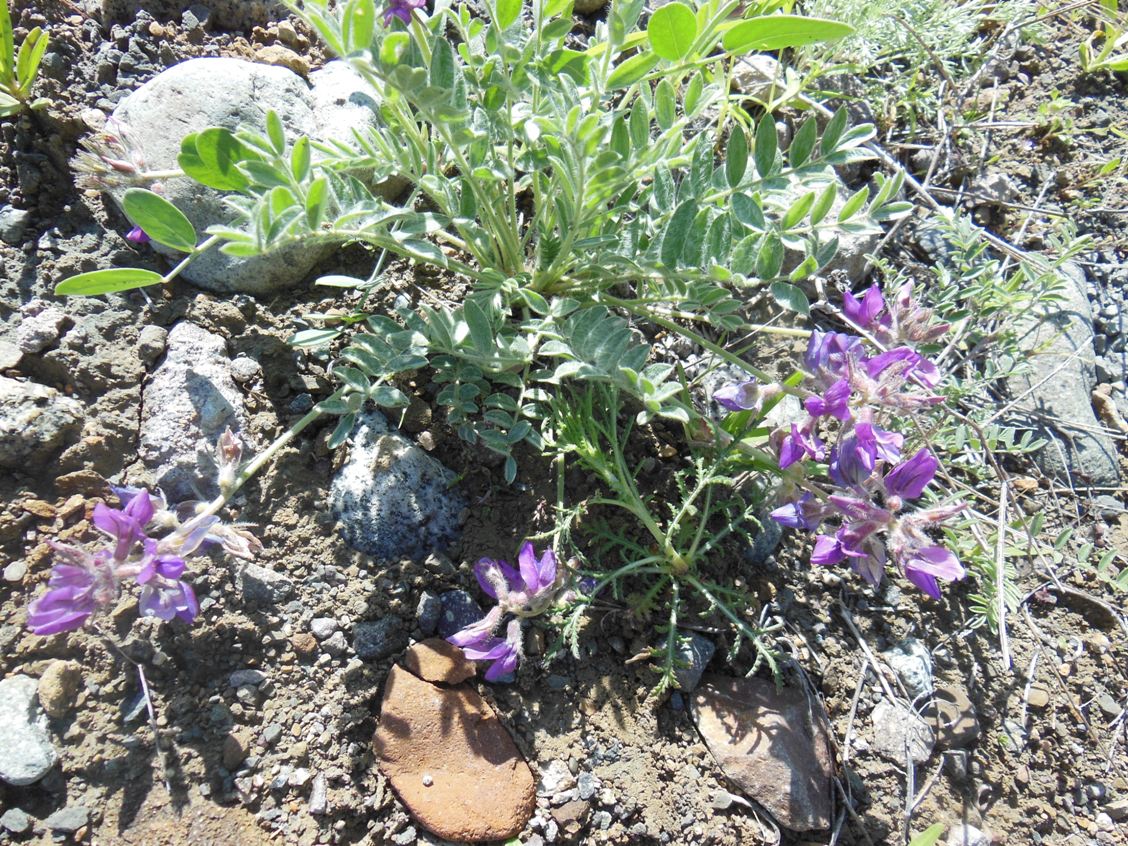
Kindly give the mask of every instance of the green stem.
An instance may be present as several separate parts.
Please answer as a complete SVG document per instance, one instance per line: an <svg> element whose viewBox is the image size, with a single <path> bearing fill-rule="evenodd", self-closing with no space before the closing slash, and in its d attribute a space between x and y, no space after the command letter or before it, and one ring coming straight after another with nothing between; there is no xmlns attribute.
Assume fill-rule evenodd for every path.
<svg viewBox="0 0 1128 846"><path fill-rule="evenodd" d="M198 516L209 516L218 513L248 481L252 478L281 450L306 428L325 413L316 406L266 448L240 469L230 486L210 502ZM339 399L343 395L345 388L340 388L329 397L327 401Z"/></svg>

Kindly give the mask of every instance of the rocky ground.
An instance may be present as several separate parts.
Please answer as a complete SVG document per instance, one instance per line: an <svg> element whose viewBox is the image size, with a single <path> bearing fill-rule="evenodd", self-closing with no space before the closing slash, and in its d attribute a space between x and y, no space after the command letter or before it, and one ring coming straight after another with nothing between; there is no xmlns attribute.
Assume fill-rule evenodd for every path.
<svg viewBox="0 0 1128 846"><path fill-rule="evenodd" d="M456 438L421 389L402 421L374 418L346 456L327 449L330 424L308 428L233 504L238 519L253 524L265 550L251 565L213 553L192 566L202 614L193 626L137 618L136 603L126 602L96 630L40 639L24 629L27 602L43 588L52 558L47 539L89 539L91 511L113 481L194 489L184 471L228 424L254 445L264 446L329 393L328 354L293 349L286 338L340 301L307 284L269 295L204 291L190 283L93 300L54 298L53 285L76 272L111 266L167 267L165 259L122 238L129 227L107 196L77 188L70 162L78 142L144 82L189 57L224 56L288 68L299 82L326 62L307 34L271 3L145 4L16 0L17 38L35 24L51 29L41 88L51 107L0 125L0 541L4 552L0 624L0 842L395 844L441 841L404 807L403 772L376 767L395 745L374 740L380 708L395 688L424 690L394 703L404 721L430 696L454 709L450 720L498 721L515 746L504 755L465 744L513 778L495 803L528 801L520 843L892 843L939 821L955 843L1128 843L1128 759L1125 755L1128 644L1122 597L1069 546L1050 580L1042 560L1017 560L1021 609L1009 617L1008 667L996 637L974 630L962 588L931 604L891 583L875 594L836 572L810 569L800 541L760 538L747 578L769 614L785 621L787 699L759 678L736 690L724 652L701 632L682 691L655 698L653 671L630 658L650 646L648 625L611 606L588 620L581 657L541 661L554 636L550 628L532 629L527 660L511 685L482 685L445 666L435 681L403 652L411 643L449 634L481 613L482 595L469 568L480 556L511 556L522 538L549 525L538 470L504 487L499 469ZM944 204L957 203L1026 250L1047 250L1063 216L1096 240L1075 260L1075 322L1055 352L1059 376L1017 391L1032 423L1064 445L1039 460L1008 463L1016 507L1047 514L1048 531L1077 525L1077 539L1128 556L1128 527L1121 484L1126 431L1125 170L1101 166L1126 154L1124 79L1081 77L1076 66L1077 23L1054 19L1040 41L1003 44L958 113L960 125L909 143L897 127L881 136ZM923 222L900 230L884 255L911 274L951 258ZM303 277L364 267L370 256L357 246L327 256ZM400 267L369 307L387 306L417 289L409 268ZM658 436L645 446L658 464L677 460ZM151 727L136 665L143 666L156 711ZM1085 475L1072 486L1058 476L1062 455ZM765 738L759 758L733 738ZM474 832L434 826L448 837ZM779 803L779 783L796 801Z"/></svg>

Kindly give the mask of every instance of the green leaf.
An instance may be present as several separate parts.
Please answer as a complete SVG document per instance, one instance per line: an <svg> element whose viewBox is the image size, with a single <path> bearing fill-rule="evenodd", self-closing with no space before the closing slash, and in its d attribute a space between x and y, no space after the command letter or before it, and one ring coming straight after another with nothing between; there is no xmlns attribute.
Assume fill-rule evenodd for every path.
<svg viewBox="0 0 1128 846"><path fill-rule="evenodd" d="M223 191L241 191L249 185L247 178L235 165L251 156L250 151L226 128L212 127L194 135L189 135L183 140L178 162L187 175L203 185Z"/></svg>
<svg viewBox="0 0 1128 846"><path fill-rule="evenodd" d="M637 149L643 149L648 145L650 138L650 117L646 104L639 98L631 108L629 126L632 144Z"/></svg>
<svg viewBox="0 0 1128 846"><path fill-rule="evenodd" d="M618 65L608 78L607 85L609 89L617 89L629 87L639 81L657 65L661 58L652 52L640 52Z"/></svg>
<svg viewBox="0 0 1128 846"><path fill-rule="evenodd" d="M375 31L377 13L374 0L351 0L345 15L343 32L348 52L370 49Z"/></svg>
<svg viewBox="0 0 1128 846"><path fill-rule="evenodd" d="M870 190L868 185L863 187L856 192L846 201L838 215L837 221L840 223L846 222L858 212L865 204L868 198Z"/></svg>
<svg viewBox="0 0 1128 846"><path fill-rule="evenodd" d="M281 120L277 113L273 110L268 110L266 117L266 129L268 138L277 155L281 156L285 151L285 135Z"/></svg>
<svg viewBox="0 0 1128 846"><path fill-rule="evenodd" d="M403 392L396 388L388 385L378 385L373 387L369 393L370 398L379 406L387 408L402 408L409 405L409 399Z"/></svg>
<svg viewBox="0 0 1128 846"><path fill-rule="evenodd" d="M131 222L142 229L153 241L170 248L188 253L195 249L197 242L197 235L193 226L183 213L167 200L151 191L140 188L130 188L124 194L121 201L124 212Z"/></svg>
<svg viewBox="0 0 1128 846"><path fill-rule="evenodd" d="M673 2L654 10L646 29L652 48L657 55L664 59L676 61L684 57L689 53L697 34L697 18L689 7L679 2Z"/></svg>
<svg viewBox="0 0 1128 846"><path fill-rule="evenodd" d="M495 20L499 28L503 31L507 29L516 21L520 14L522 4L522 0L497 0Z"/></svg>
<svg viewBox="0 0 1128 846"><path fill-rule="evenodd" d="M784 257L784 248L779 235L773 232L766 235L761 243L756 262L756 275L761 279L767 280L772 279L779 275Z"/></svg>
<svg viewBox="0 0 1128 846"><path fill-rule="evenodd" d="M743 129L735 125L729 140L725 163L725 175L729 186L733 188L739 185L744 176L747 167L749 152L747 137Z"/></svg>
<svg viewBox="0 0 1128 846"><path fill-rule="evenodd" d="M810 214L810 222L812 226L815 226L823 220L829 212L837 196L837 184L831 181L818 196L812 207Z"/></svg>
<svg viewBox="0 0 1128 846"><path fill-rule="evenodd" d="M788 150L788 159L792 168L799 168L807 162L814 148L817 138L817 130L813 114L805 120L795 135Z"/></svg>
<svg viewBox="0 0 1128 846"><path fill-rule="evenodd" d="M797 225L807 214L813 206L816 196L814 191L809 191L794 201L785 213L781 221L781 228L786 231L791 229Z"/></svg>
<svg viewBox="0 0 1128 846"><path fill-rule="evenodd" d="M319 227L323 216L328 185L325 177L319 177L311 183L306 196L306 217L308 226L312 229Z"/></svg>
<svg viewBox="0 0 1128 846"><path fill-rule="evenodd" d="M691 78L685 89L683 104L683 111L688 116L692 116L696 114L704 88L704 77L700 69Z"/></svg>
<svg viewBox="0 0 1128 846"><path fill-rule="evenodd" d="M745 276L750 276L755 273L756 263L762 236L757 234L745 236L734 248L730 264L733 272Z"/></svg>
<svg viewBox="0 0 1128 846"><path fill-rule="evenodd" d="M45 32L39 27L35 27L28 33L20 47L17 60L17 76L19 88L24 96L28 94L35 80L41 60L48 45L48 38Z"/></svg>
<svg viewBox="0 0 1128 846"><path fill-rule="evenodd" d="M722 40L723 48L730 53L743 53L751 51L770 51L803 46L815 43L838 40L852 34L854 30L851 26L835 21L811 17L788 15L769 15L755 18L738 23L726 32Z"/></svg>
<svg viewBox="0 0 1128 846"><path fill-rule="evenodd" d="M656 88L654 98L655 117L660 128L664 130L670 129L676 120L676 96L672 85L668 79L662 79Z"/></svg>
<svg viewBox="0 0 1128 846"><path fill-rule="evenodd" d="M309 173L311 160L310 142L308 137L302 136L297 139L291 152L291 170L296 181L301 182L305 180Z"/></svg>
<svg viewBox="0 0 1128 846"><path fill-rule="evenodd" d="M661 261L667 268L675 268L689 232L697 215L697 204L695 199L688 199L681 203L672 215L664 233L661 246Z"/></svg>
<svg viewBox="0 0 1128 846"><path fill-rule="evenodd" d="M801 289L794 285L783 282L773 282L770 287L771 294L778 304L789 310L808 316L810 311L810 305L808 299Z"/></svg>
<svg viewBox="0 0 1128 846"><path fill-rule="evenodd" d="M328 440L327 445L330 450L334 449L344 443L350 435L355 425L357 417L355 413L343 415Z"/></svg>
<svg viewBox="0 0 1128 846"><path fill-rule="evenodd" d="M14 81L15 69L12 64L15 54L12 24L6 2L0 4L0 83Z"/></svg>
<svg viewBox="0 0 1128 846"><path fill-rule="evenodd" d="M908 846L934 846L940 839L945 829L944 823L935 823L924 831L914 836Z"/></svg>
<svg viewBox="0 0 1128 846"><path fill-rule="evenodd" d="M820 143L820 153L825 157L834 151L845 129L848 117L845 106L841 106L835 112L825 127Z"/></svg>
<svg viewBox="0 0 1128 846"><path fill-rule="evenodd" d="M54 292L58 295L79 296L90 296L123 291L153 285L163 281L162 275L154 271L135 268L113 268L84 273L68 278L57 285Z"/></svg>
<svg viewBox="0 0 1128 846"><path fill-rule="evenodd" d="M455 74L455 62L453 49L449 41L443 37L434 40L432 58L429 73L429 84L445 92L453 89Z"/></svg>
<svg viewBox="0 0 1128 846"><path fill-rule="evenodd" d="M756 131L754 150L754 159L757 172L762 178L770 175L774 169L778 144L777 131L771 115L767 114L762 117Z"/></svg>
<svg viewBox="0 0 1128 846"><path fill-rule="evenodd" d="M469 329L471 341L476 351L483 354L491 354L495 347L493 329L484 311L474 300L468 300L463 307L463 315Z"/></svg>
<svg viewBox="0 0 1128 846"><path fill-rule="evenodd" d="M737 193L732 195L731 200L733 213L737 220L743 225L756 230L763 231L767 225L762 209L754 199L747 194Z"/></svg>

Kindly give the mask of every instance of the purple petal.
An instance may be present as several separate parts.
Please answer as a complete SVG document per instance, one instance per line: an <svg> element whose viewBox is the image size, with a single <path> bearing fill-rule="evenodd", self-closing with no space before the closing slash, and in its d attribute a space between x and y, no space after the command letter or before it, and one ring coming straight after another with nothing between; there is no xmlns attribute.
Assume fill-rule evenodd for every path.
<svg viewBox="0 0 1128 846"><path fill-rule="evenodd" d="M527 595L535 594L541 586L540 575L537 565L535 549L531 541L526 541L519 550L518 563L525 591Z"/></svg>
<svg viewBox="0 0 1128 846"><path fill-rule="evenodd" d="M518 656L516 652L510 651L490 666L484 675L485 680L491 682L497 681L503 677L515 671L518 663Z"/></svg>
<svg viewBox="0 0 1128 846"><path fill-rule="evenodd" d="M487 572L491 570L497 570L504 579L510 591L518 591L523 589L522 577L520 573L503 560L496 560L488 558L482 558L475 566L474 571L479 584L484 592L493 599L497 600L496 589L487 577Z"/></svg>
<svg viewBox="0 0 1128 846"><path fill-rule="evenodd" d="M823 508L814 498L812 494L805 492L799 499L785 504L771 512L770 517L778 523L787 527L812 531L816 529L823 519Z"/></svg>
<svg viewBox="0 0 1128 846"><path fill-rule="evenodd" d="M542 589L551 585L555 584L557 571L557 561L554 553L550 546L542 555L538 564L538 569L540 578L540 582Z"/></svg>
<svg viewBox="0 0 1128 846"><path fill-rule="evenodd" d="M139 527L144 527L152 519L154 512L154 505L147 490L141 490L136 496L132 497L123 509L123 513L133 519Z"/></svg>
<svg viewBox="0 0 1128 846"><path fill-rule="evenodd" d="M841 562L846 556L842 550L837 539L826 535L819 535L816 539L815 546L810 558L811 564L826 566Z"/></svg>
<svg viewBox="0 0 1128 846"><path fill-rule="evenodd" d="M879 287L875 284L868 289L860 300L856 298L849 292L844 292L842 311L849 321L860 328L869 329L875 322L879 313L884 310L885 304Z"/></svg>
<svg viewBox="0 0 1128 846"><path fill-rule="evenodd" d="M932 480L939 467L939 463L926 448L922 448L911 458L895 467L887 473L884 479L885 487L888 493L907 499L914 499L920 497L924 490Z"/></svg>
<svg viewBox="0 0 1128 846"><path fill-rule="evenodd" d="M931 575L923 571L914 569L906 569L905 575L907 579L927 595L938 600L941 598L941 592L937 580Z"/></svg>
<svg viewBox="0 0 1128 846"><path fill-rule="evenodd" d="M730 411L736 412L755 409L759 405L760 393L757 383L755 379L726 385L714 392L713 400Z"/></svg>

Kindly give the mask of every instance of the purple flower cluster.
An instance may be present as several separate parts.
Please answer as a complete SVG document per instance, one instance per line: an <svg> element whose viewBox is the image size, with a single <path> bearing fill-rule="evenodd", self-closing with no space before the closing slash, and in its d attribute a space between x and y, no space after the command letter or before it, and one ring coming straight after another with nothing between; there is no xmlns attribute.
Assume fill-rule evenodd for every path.
<svg viewBox="0 0 1128 846"><path fill-rule="evenodd" d="M402 23L406 25L410 24L413 10L425 8L426 4L426 0L390 0L389 4L384 13L383 22L385 27L389 27L394 19L399 19Z"/></svg>
<svg viewBox="0 0 1128 846"><path fill-rule="evenodd" d="M888 305L876 284L859 297L846 293L842 310L846 320L890 348L869 356L863 338L845 333L813 332L804 359L810 390L802 399L807 419L775 434L781 470L809 459L825 465L825 477L820 480L789 474L790 500L772 512L772 518L784 526L815 532L826 523L836 523L835 531L817 535L811 563L827 566L846 561L870 584L877 585L891 559L916 586L932 597L940 598L939 581L961 580L966 573L954 554L930 540L926 530L963 510L963 504L906 512L907 502L920 498L939 470L939 462L926 447L903 459L904 435L884 429L875 422L880 411L911 413L942 401L933 391L942 378L938 369L911 345L939 338L949 326L931 324L932 312L915 304L910 284L901 287ZM752 407L742 401L753 395L753 385L730 386L720 403L729 409Z"/></svg>
<svg viewBox="0 0 1128 846"><path fill-rule="evenodd" d="M483 591L498 603L480 620L471 624L448 638L449 642L462 648L467 659L492 662L484 675L487 681L497 681L515 670L523 654L521 619L542 614L556 601L562 580L554 553L549 548L538 559L532 542L525 542L518 553L518 569L501 560L482 558L475 566L475 574ZM508 613L513 615L505 627L505 637L498 636L503 619Z"/></svg>
<svg viewBox="0 0 1128 846"><path fill-rule="evenodd" d="M191 585L181 579L186 567L183 558L163 543L147 536L146 529L159 511L165 511L163 502L144 491L118 489L122 507L116 509L100 503L94 509L93 524L112 541L112 546L91 553L76 547L52 542L56 556L46 593L32 602L29 608L27 625L35 634L48 635L81 627L94 613L112 607L120 597L123 582L131 578L141 586L139 613L167 621L176 616L190 622L200 610Z"/></svg>

